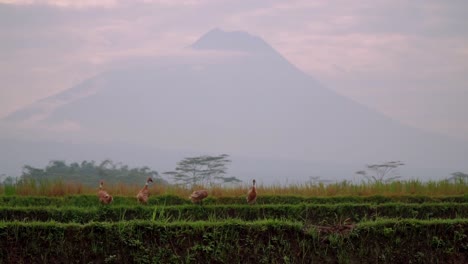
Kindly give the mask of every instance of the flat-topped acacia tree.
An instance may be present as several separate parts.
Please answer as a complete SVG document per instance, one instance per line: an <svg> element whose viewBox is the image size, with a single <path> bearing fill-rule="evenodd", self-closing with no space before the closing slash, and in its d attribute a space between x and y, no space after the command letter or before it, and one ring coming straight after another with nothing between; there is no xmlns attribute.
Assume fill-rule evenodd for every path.
<svg viewBox="0 0 468 264"><path fill-rule="evenodd" d="M216 183L231 183L240 182L240 180L235 177L225 177L228 167L227 167L231 160L227 158L230 156L226 154L222 154L217 156L213 156L205 155L193 157L188 157L178 162L174 171L163 172L163 174L171 177L176 183L187 186L204 185L212 185Z"/></svg>
<svg viewBox="0 0 468 264"><path fill-rule="evenodd" d="M402 161L390 161L379 164L374 164L366 165L367 172L364 170L358 171L355 173L365 177L369 182L376 183L388 183L401 178L397 171L398 167L405 165ZM369 170L370 174L367 173Z"/></svg>

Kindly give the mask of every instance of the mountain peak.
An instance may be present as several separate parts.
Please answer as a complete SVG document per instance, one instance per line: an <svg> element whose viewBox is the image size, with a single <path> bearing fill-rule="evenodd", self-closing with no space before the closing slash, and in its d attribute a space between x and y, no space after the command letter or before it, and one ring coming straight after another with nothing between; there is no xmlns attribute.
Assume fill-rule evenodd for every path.
<svg viewBox="0 0 468 264"><path fill-rule="evenodd" d="M215 28L206 33L195 42L191 46L192 48L202 50L221 50L240 51L252 53L268 53L275 52L273 48L267 44L264 40L258 37L243 31L225 31L219 28Z"/></svg>

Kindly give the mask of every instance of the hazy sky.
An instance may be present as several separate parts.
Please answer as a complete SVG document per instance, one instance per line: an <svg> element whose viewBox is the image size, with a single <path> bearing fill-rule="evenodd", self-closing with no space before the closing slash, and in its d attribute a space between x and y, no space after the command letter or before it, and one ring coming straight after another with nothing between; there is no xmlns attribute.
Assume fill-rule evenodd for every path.
<svg viewBox="0 0 468 264"><path fill-rule="evenodd" d="M227 30L242 30L261 37L292 63L330 88L406 124L468 140L468 19L466 15L468 0L441 1L437 0L406 1L398 0L335 0L331 1L313 0L284 1L192 0L179 1L171 0L115 0L87 1L43 0L0 0L0 117L37 100L71 87L85 79L113 66L124 59L137 56L179 55L181 50L215 27Z"/></svg>

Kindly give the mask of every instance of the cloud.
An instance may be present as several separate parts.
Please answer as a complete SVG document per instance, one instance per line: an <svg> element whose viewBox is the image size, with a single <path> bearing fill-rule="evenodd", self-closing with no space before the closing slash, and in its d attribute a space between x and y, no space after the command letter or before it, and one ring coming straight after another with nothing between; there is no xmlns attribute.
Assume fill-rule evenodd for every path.
<svg viewBox="0 0 468 264"><path fill-rule="evenodd" d="M8 4L21 5L47 5L65 8L79 8L100 7L104 7L108 8L117 6L117 0L101 0L97 1L93 0L0 0L0 3Z"/></svg>
<svg viewBox="0 0 468 264"><path fill-rule="evenodd" d="M164 6L176 6L180 7L189 6L196 6L205 4L211 1L209 0L97 0L32 0L0 0L0 3L7 4L20 5L44 5L62 8L84 9L85 8L113 8L135 4L150 4Z"/></svg>
<svg viewBox="0 0 468 264"><path fill-rule="evenodd" d="M288 6L277 4L244 12L230 14L228 21L233 27L244 28L254 25L254 32L259 32L271 44L296 65L339 93L365 104L407 124L421 128L467 139L468 131L460 125L463 121L460 113L468 113L468 108L464 102L468 99L467 83L468 55L466 49L468 42L467 20L463 10L468 9L468 1L447 2L433 1L398 1L300 1L288 2Z"/></svg>
<svg viewBox="0 0 468 264"><path fill-rule="evenodd" d="M276 48L301 68L316 76L328 76L339 77L344 71L336 71L338 67L351 75L361 75L365 74L382 77L400 75L411 78L409 69L422 80L436 73L447 72L457 72L468 67L467 58L463 47L468 46L468 30L455 25L466 24L466 19L462 11L468 4L461 1L450 3L435 1L414 2L400 1L365 1L292 1L287 4L281 3L229 15L227 22L233 27L244 28L253 27L255 32L259 32Z"/></svg>
<svg viewBox="0 0 468 264"><path fill-rule="evenodd" d="M447 1L428 0L411 2L400 0L377 1L371 0L352 1L334 0L330 1L312 0L278 1L274 0L252 1L236 1L194 0L180 1L158 0L152 1L108 0L104 1L0 0L0 14L0 78L9 92L0 91L0 113L10 111L38 99L65 89L89 77L134 57L152 57L164 55L194 56L183 49L207 31L215 27L231 30L245 30L264 39L294 64L340 93L402 119L402 109L415 114L410 123L427 110L421 102L411 106L411 100L418 101L428 93L442 90L457 91L463 89L468 81L465 73L468 68L468 34L464 11L468 9L468 1L461 0ZM406 93L408 98L396 104L391 98L396 94L401 96Z"/></svg>

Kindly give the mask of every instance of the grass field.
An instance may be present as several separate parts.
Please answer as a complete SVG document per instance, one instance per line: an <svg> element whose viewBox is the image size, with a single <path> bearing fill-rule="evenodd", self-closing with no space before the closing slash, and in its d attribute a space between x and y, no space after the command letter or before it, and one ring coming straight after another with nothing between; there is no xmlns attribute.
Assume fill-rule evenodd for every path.
<svg viewBox="0 0 468 264"><path fill-rule="evenodd" d="M283 186L281 185L257 185L258 192L264 195L279 195L308 196L362 196L383 195L387 196L414 195L439 196L458 195L466 194L468 182L461 180L454 182L445 180L437 181L429 181L409 180L407 181L397 181L389 183L353 183L346 181L328 184L303 184ZM96 187L85 186L78 182L66 182L59 180L50 181L48 180L39 181L33 180L29 180L21 183L22 184L0 186L0 195L55 196L90 194L95 194L100 183L96 183ZM171 185L167 186L150 186L153 195L174 195L182 197L188 197L193 190L201 188L208 189L211 197L236 197L245 196L248 189L248 185L239 185L232 187L224 187L216 186L212 187L198 186L191 189ZM114 184L106 184L105 189L110 193L117 196L134 196L141 189L142 185Z"/></svg>
<svg viewBox="0 0 468 264"><path fill-rule="evenodd" d="M0 190L0 263L468 263L468 185L464 182L428 182L412 181L383 184L351 184L347 182L326 185L258 186L258 197L256 205L247 205L245 199L247 185L228 188L215 187L207 188L210 194L203 206L191 204L188 197L192 190L178 187L150 186L151 196L147 205L138 205L135 195L141 186L108 185L105 189L115 196L111 205L99 205L96 188L90 188L75 183L45 182L26 182L21 185L3 186Z"/></svg>

